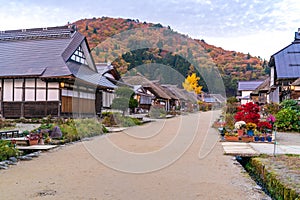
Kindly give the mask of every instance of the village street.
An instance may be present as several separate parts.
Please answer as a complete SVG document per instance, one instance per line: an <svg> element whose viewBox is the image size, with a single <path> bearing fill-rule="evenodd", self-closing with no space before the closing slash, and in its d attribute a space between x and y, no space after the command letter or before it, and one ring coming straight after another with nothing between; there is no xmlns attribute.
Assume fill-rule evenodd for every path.
<svg viewBox="0 0 300 200"><path fill-rule="evenodd" d="M218 137L218 133L215 129L210 128L211 124L221 111L209 111L196 113L164 120L160 120L137 127L131 128L124 131L103 136L95 137L90 140L64 146L51 151L42 153L41 156L30 161L23 161L7 170L0 170L0 199L114 199L218 199L269 199L235 161L233 157L223 155L223 150Z"/></svg>

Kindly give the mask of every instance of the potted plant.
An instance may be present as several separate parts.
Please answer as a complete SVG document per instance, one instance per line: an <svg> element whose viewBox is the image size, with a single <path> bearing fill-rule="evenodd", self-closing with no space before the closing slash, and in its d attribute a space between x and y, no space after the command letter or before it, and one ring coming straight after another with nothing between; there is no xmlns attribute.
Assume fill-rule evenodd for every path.
<svg viewBox="0 0 300 200"><path fill-rule="evenodd" d="M239 138L237 133L231 132L226 132L225 135L225 140L228 141L239 141Z"/></svg>
<svg viewBox="0 0 300 200"><path fill-rule="evenodd" d="M29 145L37 145L39 141L40 137L40 135L38 134L32 133L31 132L29 136L27 136L27 137L29 141Z"/></svg>
<svg viewBox="0 0 300 200"><path fill-rule="evenodd" d="M254 123L250 122L246 124L247 134L247 135L252 136L254 135L254 131L256 128L258 126Z"/></svg>
<svg viewBox="0 0 300 200"><path fill-rule="evenodd" d="M253 142L253 136L245 135L241 137L241 140L244 142Z"/></svg>
<svg viewBox="0 0 300 200"><path fill-rule="evenodd" d="M257 126L259 131L261 131L263 133L267 133L269 129L270 131L272 129L272 125L268 122L266 121L262 121L260 122L259 122Z"/></svg>
<svg viewBox="0 0 300 200"><path fill-rule="evenodd" d="M258 130L255 130L254 133L254 141L257 142L259 141L261 134Z"/></svg>
<svg viewBox="0 0 300 200"><path fill-rule="evenodd" d="M234 126L235 126L236 131L237 129L238 135L240 137L244 134L244 130L246 126L246 123L243 121L237 121Z"/></svg>
<svg viewBox="0 0 300 200"><path fill-rule="evenodd" d="M272 142L272 135L271 134L267 134L266 136L266 140L269 142Z"/></svg>

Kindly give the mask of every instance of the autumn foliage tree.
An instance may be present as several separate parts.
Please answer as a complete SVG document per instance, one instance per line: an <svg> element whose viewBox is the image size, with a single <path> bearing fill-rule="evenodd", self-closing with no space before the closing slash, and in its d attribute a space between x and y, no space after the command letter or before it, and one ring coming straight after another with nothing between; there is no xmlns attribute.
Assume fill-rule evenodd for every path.
<svg viewBox="0 0 300 200"><path fill-rule="evenodd" d="M238 111L234 117L236 121L245 121L247 123L252 122L250 123L255 123L257 125L259 122L260 117L259 110L259 106L251 102L249 102L247 103L242 105L238 107Z"/></svg>
<svg viewBox="0 0 300 200"><path fill-rule="evenodd" d="M184 82L182 84L183 88L188 91L191 92L193 91L194 92L197 94L200 94L202 91L202 86L199 86L198 81L201 79L195 75L197 74L195 73L190 74L192 75L188 75Z"/></svg>

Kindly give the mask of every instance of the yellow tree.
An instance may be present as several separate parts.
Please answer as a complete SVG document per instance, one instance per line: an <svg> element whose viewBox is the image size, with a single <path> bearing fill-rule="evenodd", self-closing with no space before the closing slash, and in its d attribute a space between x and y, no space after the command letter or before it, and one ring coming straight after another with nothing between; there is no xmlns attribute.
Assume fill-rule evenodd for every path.
<svg viewBox="0 0 300 200"><path fill-rule="evenodd" d="M200 78L196 76L196 73L192 73L191 75L188 75L184 82L182 84L183 88L188 91L190 92L193 91L197 94L200 94L202 91L202 86L199 86L198 84L198 80L199 82Z"/></svg>

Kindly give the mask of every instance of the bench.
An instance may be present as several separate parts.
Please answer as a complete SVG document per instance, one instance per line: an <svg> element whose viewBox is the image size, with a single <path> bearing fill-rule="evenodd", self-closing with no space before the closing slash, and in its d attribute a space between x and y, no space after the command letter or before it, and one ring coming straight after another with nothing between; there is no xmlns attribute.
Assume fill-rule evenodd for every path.
<svg viewBox="0 0 300 200"><path fill-rule="evenodd" d="M9 130L7 131L0 131L0 139L6 139L13 138L24 137L23 133L20 133L19 130Z"/></svg>

